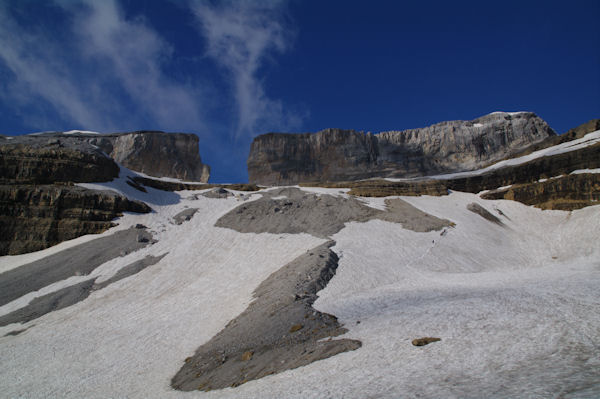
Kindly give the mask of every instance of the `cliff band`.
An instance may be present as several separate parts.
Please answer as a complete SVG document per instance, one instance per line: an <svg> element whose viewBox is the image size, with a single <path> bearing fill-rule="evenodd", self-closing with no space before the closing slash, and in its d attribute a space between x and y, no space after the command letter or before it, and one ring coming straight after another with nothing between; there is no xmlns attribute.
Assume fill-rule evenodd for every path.
<svg viewBox="0 0 600 399"><path fill-rule="evenodd" d="M534 144L556 135L546 122L530 111L513 113L496 112L471 121L451 121L439 123L425 128L384 132L375 134L339 129L327 129L313 134L309 133L299 134L271 133L256 137L252 144L247 163L250 183L266 185L283 185L304 182L357 180L375 177L412 177L477 169L517 153Z"/></svg>

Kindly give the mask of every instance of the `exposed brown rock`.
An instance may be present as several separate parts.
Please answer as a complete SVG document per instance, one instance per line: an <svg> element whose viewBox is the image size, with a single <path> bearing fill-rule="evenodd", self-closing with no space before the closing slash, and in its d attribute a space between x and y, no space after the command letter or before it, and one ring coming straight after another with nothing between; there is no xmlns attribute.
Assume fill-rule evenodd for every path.
<svg viewBox="0 0 600 399"><path fill-rule="evenodd" d="M284 185L302 182L346 181L378 177L408 177L476 169L503 158L556 134L547 124L533 113L523 112L519 113L495 113L470 121L456 121L444 122L425 128L375 134L337 129L329 129L313 134L291 134L271 133L259 136L253 141L247 163L250 183L269 185Z"/></svg>
<svg viewBox="0 0 600 399"><path fill-rule="evenodd" d="M440 338L430 337L422 337L424 338L420 338L412 340L412 345L417 346L424 346L429 344L433 342L437 342L442 340Z"/></svg>
<svg viewBox="0 0 600 399"><path fill-rule="evenodd" d="M13 255L40 250L70 239L87 234L100 233L115 225L110 221L125 211L146 213L152 211L146 204L128 199L110 192L89 190L76 186L42 185L38 186L18 185L0 186L0 255Z"/></svg>
<svg viewBox="0 0 600 399"><path fill-rule="evenodd" d="M509 188L482 193L481 197L485 199L501 199L514 200L529 205L534 205L542 209L569 210L573 210L592 205L600 205L600 174L576 174L550 179L545 181L514 185Z"/></svg>

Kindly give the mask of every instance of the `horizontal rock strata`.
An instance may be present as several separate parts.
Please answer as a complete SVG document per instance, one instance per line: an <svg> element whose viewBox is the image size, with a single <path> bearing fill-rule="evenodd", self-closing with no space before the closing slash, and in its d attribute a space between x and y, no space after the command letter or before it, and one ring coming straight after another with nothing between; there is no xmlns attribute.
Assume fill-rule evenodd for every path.
<svg viewBox="0 0 600 399"><path fill-rule="evenodd" d="M135 131L137 132L107 134L63 133L57 132L0 138L0 158L9 157L4 161L0 161L0 167L7 167L3 164L14 162L12 152L17 151L16 157L20 155L18 149L44 151L43 158L49 158L59 165L67 159L73 158L77 161L76 153L89 154L113 160L130 169L157 177L170 177L190 181L207 182L210 174L210 167L202 163L199 152L199 139L195 134L177 133L167 133L155 131ZM72 170L67 167L66 171L74 174L74 176L65 176L51 169L46 173L57 181L108 181L118 175L118 170L114 173L115 164L106 177L82 178L77 177L78 170ZM98 164L97 159L91 159L82 159L91 165ZM20 170L29 170L27 162ZM83 163L79 166L90 168Z"/></svg>
<svg viewBox="0 0 600 399"><path fill-rule="evenodd" d="M13 255L41 250L61 242L87 234L100 233L115 225L110 221L126 211L144 213L150 212L151 208L141 202L133 201L112 192L89 190L78 186L42 185L0 185L0 255Z"/></svg>
<svg viewBox="0 0 600 399"><path fill-rule="evenodd" d="M100 151L87 144L78 148L66 148L54 139L46 139L36 145L18 144L10 144L0 145L0 184L51 184L57 182L100 182L109 181L119 176L119 168L115 162Z"/></svg>
<svg viewBox="0 0 600 399"><path fill-rule="evenodd" d="M556 135L554 131L539 117L529 112L514 113L495 113L470 121L452 121L439 123L425 128L400 131L393 131L376 134L358 132L351 130L329 129L313 134L293 134L271 133L259 136L253 141L247 163L250 183L267 185L284 185L304 182L345 181L379 177L407 177L477 169L516 153L531 145Z"/></svg>
<svg viewBox="0 0 600 399"><path fill-rule="evenodd" d="M529 205L534 205L542 209L567 210L579 209L587 206L596 205L600 205L600 174L575 174L536 182L524 184L519 184L506 188L492 191L481 194L481 197L485 199L499 199L514 200Z"/></svg>
<svg viewBox="0 0 600 399"><path fill-rule="evenodd" d="M572 175L565 179L556 180L555 178L564 177L577 170L600 168L600 144L595 144L581 149L551 156L541 157L519 165L509 166L482 174L448 179L428 180L415 180L394 182L386 180L369 180L353 182L306 184L335 188L350 188L349 194L360 196L380 197L398 195L446 195L450 190L475 193L487 190L495 190L501 187L522 185L511 190L500 190L503 194L493 194L494 198L506 198L547 209L561 209L565 210L581 208L581 206L594 205L598 195L597 174ZM547 178L549 182L538 182ZM513 195L518 189L521 194ZM562 195L565 201L558 201Z"/></svg>

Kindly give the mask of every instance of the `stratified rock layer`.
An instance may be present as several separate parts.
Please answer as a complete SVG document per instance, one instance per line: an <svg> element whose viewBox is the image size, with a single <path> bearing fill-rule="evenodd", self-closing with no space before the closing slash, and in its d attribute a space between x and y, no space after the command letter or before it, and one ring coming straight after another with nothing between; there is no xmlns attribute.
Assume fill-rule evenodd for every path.
<svg viewBox="0 0 600 399"><path fill-rule="evenodd" d="M152 209L142 202L133 201L111 192L90 190L75 186L43 185L0 185L0 255L13 255L41 250L61 242L87 234L100 233L115 225L110 221L126 211L146 213Z"/></svg>
<svg viewBox="0 0 600 399"><path fill-rule="evenodd" d="M425 128L385 132L377 134L364 133L351 130L329 129L313 134L293 134L271 133L259 136L253 141L247 163L250 183L267 185L281 185L321 181L348 181L376 177L409 177L477 169L516 153L531 145L556 134L541 118L530 112L508 113L496 112L471 121L452 121L439 123Z"/></svg>
<svg viewBox="0 0 600 399"><path fill-rule="evenodd" d="M11 142L6 143L0 141L0 184L51 184L57 182L96 182L109 181L118 176L119 168L115 162L97 149L85 144L77 146L66 147L57 139L46 138L34 140L23 139L16 143Z"/></svg>
<svg viewBox="0 0 600 399"><path fill-rule="evenodd" d="M108 134L64 133L58 132L0 138L0 166L3 176L19 176L19 183L31 183L22 179L32 173L45 174L43 184L56 181L73 181L77 182L108 181L118 175L118 166L107 164L117 162L130 169L157 177L168 177L191 181L208 182L211 168L201 162L198 146L199 142L197 135L181 133L168 133L152 131L139 131L137 132ZM26 173L22 178L16 173ZM98 165L99 171L93 168Z"/></svg>

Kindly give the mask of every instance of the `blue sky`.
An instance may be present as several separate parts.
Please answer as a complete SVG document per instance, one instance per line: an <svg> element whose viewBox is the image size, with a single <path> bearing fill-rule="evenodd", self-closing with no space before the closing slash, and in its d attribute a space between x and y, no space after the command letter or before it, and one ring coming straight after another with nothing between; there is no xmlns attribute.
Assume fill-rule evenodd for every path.
<svg viewBox="0 0 600 399"><path fill-rule="evenodd" d="M16 0L0 1L0 133L12 135L37 131L82 129L106 132L148 129L197 133L200 138L200 154L212 169L211 182L247 181L245 162L253 136L272 131L306 132L336 127L376 132L420 127L445 120L470 119L498 110L535 112L559 132L600 116L600 3L596 1L410 1L256 1Z"/></svg>

